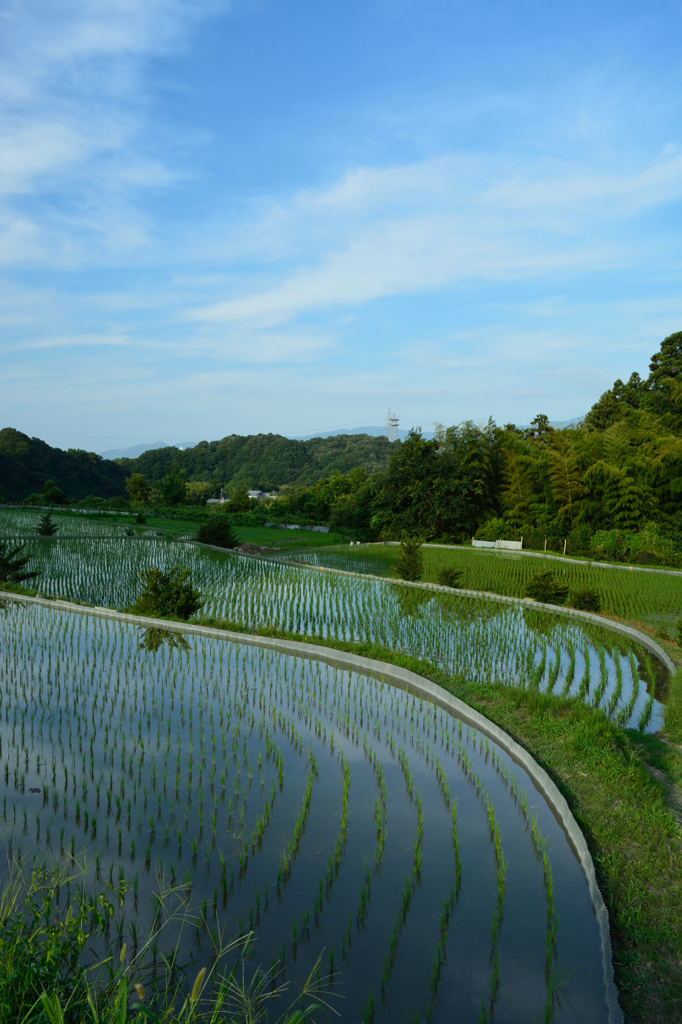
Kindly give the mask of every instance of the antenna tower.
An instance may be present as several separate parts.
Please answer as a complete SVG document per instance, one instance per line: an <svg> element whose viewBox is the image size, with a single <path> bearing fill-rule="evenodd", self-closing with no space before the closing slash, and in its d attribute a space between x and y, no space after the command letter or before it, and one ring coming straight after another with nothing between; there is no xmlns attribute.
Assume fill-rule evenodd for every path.
<svg viewBox="0 0 682 1024"><path fill-rule="evenodd" d="M393 414L389 407L387 414L386 425L387 423L387 433L389 442L395 442L397 439L397 433L399 422L399 417Z"/></svg>

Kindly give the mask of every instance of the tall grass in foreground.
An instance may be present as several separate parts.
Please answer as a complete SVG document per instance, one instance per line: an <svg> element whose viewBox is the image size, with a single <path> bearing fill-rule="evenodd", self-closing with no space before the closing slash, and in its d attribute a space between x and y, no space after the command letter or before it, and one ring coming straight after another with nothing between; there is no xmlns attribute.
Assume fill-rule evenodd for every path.
<svg viewBox="0 0 682 1024"><path fill-rule="evenodd" d="M118 955L96 960L88 949L91 940L104 935L123 893L110 887L91 894L85 889L85 865L49 865L37 862L28 871L22 861L11 858L8 875L0 893L0 1019L6 1024L125 1024L132 1014L138 1021L249 1024L268 1021L267 1002L283 994L288 985L275 985L267 972L256 971L248 982L236 967L227 975L219 973L215 966L220 956L244 940L230 941L208 965L194 968L178 962L176 952L150 959L149 954L159 933L170 919L181 919L182 927L193 928L197 919L184 899L171 903L170 894L162 891L158 897L159 916L146 942L129 954L125 944ZM329 1006L319 992L318 960L297 997L274 1024L304 1024L315 1011ZM69 892L68 907L58 910L60 891Z"/></svg>

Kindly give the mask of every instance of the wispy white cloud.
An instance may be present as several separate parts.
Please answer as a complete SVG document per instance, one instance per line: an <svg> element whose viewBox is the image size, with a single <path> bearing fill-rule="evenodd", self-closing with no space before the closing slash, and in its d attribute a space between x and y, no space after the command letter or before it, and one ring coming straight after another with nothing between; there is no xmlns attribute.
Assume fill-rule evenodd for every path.
<svg viewBox="0 0 682 1024"><path fill-rule="evenodd" d="M190 314L195 320L267 326L283 322L309 310L341 304L360 304L378 298L482 282L539 278L560 273L574 274L634 264L643 258L642 242L637 249L624 249L621 235L643 209L657 207L682 198L682 156L663 154L646 167L595 169L558 163L522 166L498 155L493 157L445 158L404 167L354 170L329 190L297 194L287 208L279 204L249 230L242 228L238 234L250 234L253 246L282 250L285 236L290 237L290 257L295 259L302 248L317 255L316 263L293 271L285 263L276 286L253 290L196 309Z"/></svg>
<svg viewBox="0 0 682 1024"><path fill-rule="evenodd" d="M94 334L83 334L81 335L70 335L47 337L34 341L22 342L20 346L22 350L28 350L62 348L75 348L126 347L135 344L133 339L124 335Z"/></svg>
<svg viewBox="0 0 682 1024"><path fill-rule="evenodd" d="M84 260L97 237L115 248L139 247L148 241L145 219L130 203L138 190L163 187L175 181L178 173L149 151L145 131L149 124L145 68L149 57L186 45L188 28L196 21L230 5L220 0L62 0L8 0L0 14L0 214L6 227L0 249L0 261L7 263L41 258L44 262L72 263ZM22 197L40 196L40 203L29 212L22 208Z"/></svg>

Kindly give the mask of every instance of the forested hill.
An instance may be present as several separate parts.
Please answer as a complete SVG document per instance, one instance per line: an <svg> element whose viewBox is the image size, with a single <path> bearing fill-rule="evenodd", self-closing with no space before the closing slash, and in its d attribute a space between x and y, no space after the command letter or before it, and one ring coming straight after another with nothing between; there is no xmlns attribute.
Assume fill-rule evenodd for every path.
<svg viewBox="0 0 682 1024"><path fill-rule="evenodd" d="M147 451L137 458L115 460L126 477L134 473L141 473L152 483L162 480L173 463L181 469L186 481L216 481L227 489L242 487L269 490L286 485L298 486L311 484L335 471L345 473L359 467L370 473L386 470L391 452L391 446L386 436L344 435L299 441L274 434L259 434L249 436L231 435L218 441L203 441L191 449L181 451L172 447Z"/></svg>
<svg viewBox="0 0 682 1024"><path fill-rule="evenodd" d="M286 484L298 486L311 484L337 470L344 474L357 467L373 473L386 470L392 450L387 438L364 435L348 435L299 441L272 434L246 436L232 435L218 441L202 442L195 447L184 451L171 447L148 451L136 459L106 460L94 453L73 449L63 451L11 428L0 429L0 500L20 501L41 489L47 480L51 480L72 499L79 500L89 495L105 498L120 496L126 498L125 481L132 473L143 473L152 484L162 480L172 465L178 466L187 481L211 482L226 489L244 487L271 490Z"/></svg>
<svg viewBox="0 0 682 1024"><path fill-rule="evenodd" d="M127 497L125 490L126 472L114 462L105 460L95 453L72 449L65 451L52 447L38 438L32 438L12 428L5 428L0 431L0 496L13 501L20 501L32 493L40 490L48 479L53 481L67 494L77 500L92 495L107 498L118 496Z"/></svg>

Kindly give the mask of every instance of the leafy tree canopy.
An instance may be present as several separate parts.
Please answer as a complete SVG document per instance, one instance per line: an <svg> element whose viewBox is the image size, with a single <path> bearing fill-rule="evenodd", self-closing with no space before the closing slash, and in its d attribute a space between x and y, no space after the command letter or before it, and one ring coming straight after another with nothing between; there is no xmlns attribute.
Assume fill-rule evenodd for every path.
<svg viewBox="0 0 682 1024"><path fill-rule="evenodd" d="M133 473L127 479L125 483L125 488L130 498L131 502L141 504L148 502L151 496L151 487L146 477L140 473Z"/></svg>
<svg viewBox="0 0 682 1024"><path fill-rule="evenodd" d="M187 493L187 488L182 471L174 462L169 468L163 480L160 485L160 489L164 499L168 505L174 505L179 504L185 501Z"/></svg>
<svg viewBox="0 0 682 1024"><path fill-rule="evenodd" d="M220 513L213 516L205 523L200 526L196 536L197 542L230 549L234 549L239 542L235 534L231 523L227 515Z"/></svg>

